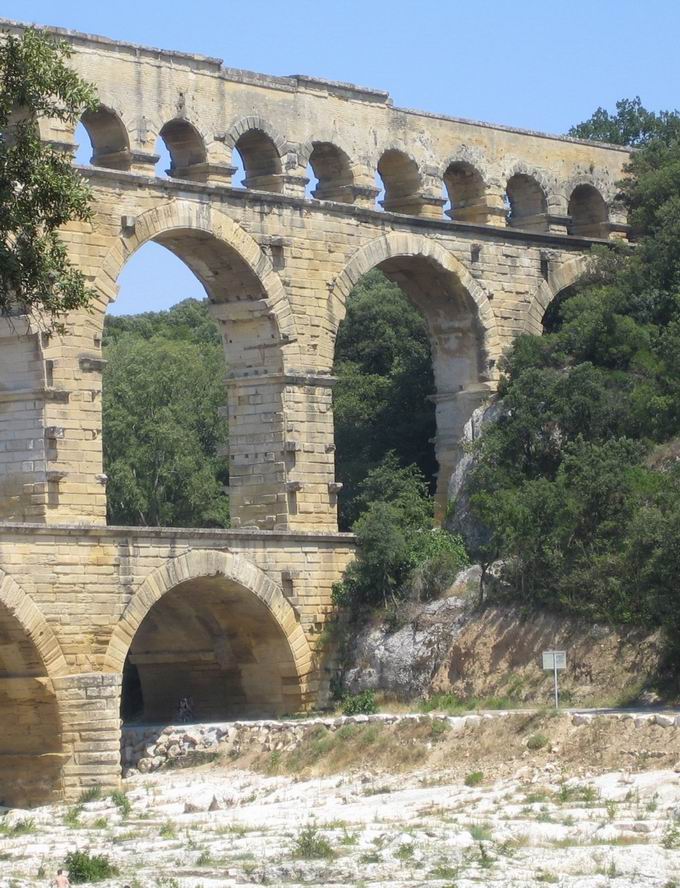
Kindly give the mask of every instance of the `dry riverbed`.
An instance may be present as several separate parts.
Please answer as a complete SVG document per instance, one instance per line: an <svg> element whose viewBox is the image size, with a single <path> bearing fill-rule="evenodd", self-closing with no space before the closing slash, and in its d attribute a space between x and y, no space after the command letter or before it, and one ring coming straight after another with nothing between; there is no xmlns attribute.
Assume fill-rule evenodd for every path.
<svg viewBox="0 0 680 888"><path fill-rule="evenodd" d="M0 886L46 886L68 852L74 849L108 857L120 874L98 884L105 886L173 886L190 888L252 884L353 886L428 885L435 888L561 884L570 888L660 886L680 886L680 728L607 717L576 727L569 718L519 717L470 724L462 731L449 730L445 723L394 725L356 724L334 732L323 729L290 749L224 749L212 764L135 775L126 781L123 795L95 798L75 806L51 806L28 811L10 811L0 818Z"/></svg>

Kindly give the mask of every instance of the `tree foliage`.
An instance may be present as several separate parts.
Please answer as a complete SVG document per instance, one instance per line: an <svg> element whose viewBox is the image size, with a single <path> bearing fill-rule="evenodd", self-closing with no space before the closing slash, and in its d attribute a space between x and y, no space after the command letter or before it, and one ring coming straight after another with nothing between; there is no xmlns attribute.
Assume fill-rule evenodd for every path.
<svg viewBox="0 0 680 888"><path fill-rule="evenodd" d="M458 571L468 562L462 540L444 530L432 528L432 498L421 472L415 465L401 467L395 453L389 452L381 464L372 469L358 487L355 503L359 516L352 526L357 538L357 559L348 567L342 582L335 589L335 601L356 609L362 606L395 606L408 595L424 599L435 597L450 584Z"/></svg>
<svg viewBox="0 0 680 888"><path fill-rule="evenodd" d="M427 398L434 390L430 344L424 320L400 289L376 270L365 275L349 296L346 316L338 332L335 369L338 381L334 394L336 453L336 475L345 484L340 500L340 521L343 528L349 528L365 507L365 501L356 501L356 493L362 480L393 451L401 466L417 465L430 486L436 467L431 440L435 433L434 405Z"/></svg>
<svg viewBox="0 0 680 888"><path fill-rule="evenodd" d="M677 128L677 113L664 111L658 113L649 111L643 107L639 96L632 99L622 99L616 103L616 113L612 114L602 107L598 108L589 119L571 128L568 132L570 137L635 147L640 147L657 138L666 138L670 131Z"/></svg>
<svg viewBox="0 0 680 888"><path fill-rule="evenodd" d="M680 623L677 578L680 558L677 545L680 523L680 145L677 113L649 116L636 101L619 103L616 123L599 113L571 133L601 138L604 125L618 126L620 139L644 144L632 157L622 192L639 243L634 251L619 251L600 259L594 276L559 305L557 327L542 337L520 336L507 358L501 389L501 419L482 434L468 488L474 511L490 531L490 539L476 557L505 559L505 577L521 599L561 607L591 618L641 622L677 633Z"/></svg>
<svg viewBox="0 0 680 888"><path fill-rule="evenodd" d="M59 230L66 222L89 219L90 189L71 164L71 158L56 147L41 141L37 123L38 118L49 117L74 126L85 110L95 108L97 103L94 89L79 77L67 64L71 51L69 47L34 29L28 29L19 36L7 34L0 43L0 231L0 311L4 314L32 314L47 326L55 326L66 312L86 305L92 297L82 273L70 264Z"/></svg>
<svg viewBox="0 0 680 888"><path fill-rule="evenodd" d="M219 333L207 312L207 305L190 299L167 312L149 313L134 317L106 318L104 350L108 363L104 378L104 462L109 479L107 490L109 521L116 524L182 526L228 526L228 500L225 489L228 479L227 461L221 450L227 443L227 425L217 411L225 402L225 365Z"/></svg>

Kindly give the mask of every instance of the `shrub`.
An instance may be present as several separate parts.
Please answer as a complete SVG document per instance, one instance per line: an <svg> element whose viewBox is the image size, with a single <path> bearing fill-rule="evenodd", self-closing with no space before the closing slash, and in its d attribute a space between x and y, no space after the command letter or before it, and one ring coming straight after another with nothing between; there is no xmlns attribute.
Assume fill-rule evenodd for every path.
<svg viewBox="0 0 680 888"><path fill-rule="evenodd" d="M549 741L548 737L541 733L537 733L530 736L527 741L527 749L534 751L542 749L548 745Z"/></svg>
<svg viewBox="0 0 680 888"><path fill-rule="evenodd" d="M101 786L95 785L83 791L80 796L78 802L82 805L101 798Z"/></svg>
<svg viewBox="0 0 680 888"><path fill-rule="evenodd" d="M118 875L118 870L107 857L98 855L91 855L86 851L71 851L66 856L64 865L68 872L71 883L76 884L91 882L100 882Z"/></svg>
<svg viewBox="0 0 680 888"><path fill-rule="evenodd" d="M482 771L473 771L468 774L465 778L464 782L466 786L471 787L477 786L483 782L484 777Z"/></svg>
<svg viewBox="0 0 680 888"><path fill-rule="evenodd" d="M374 692L370 690L366 690L355 695L346 695L343 701L343 714L347 716L361 714L373 714L378 711L377 702L376 704Z"/></svg>
<svg viewBox="0 0 680 888"><path fill-rule="evenodd" d="M111 799L119 810L122 817L127 818L131 811L131 804L126 794L119 790L117 790L111 793Z"/></svg>
<svg viewBox="0 0 680 888"><path fill-rule="evenodd" d="M161 826L159 832L159 837L166 839L172 839L176 838L176 828L174 824L170 821L165 821Z"/></svg>
<svg viewBox="0 0 680 888"><path fill-rule="evenodd" d="M331 859L335 857L335 853L326 837L318 831L317 827L311 824L302 829L295 842L294 849L294 856L305 860L318 859Z"/></svg>

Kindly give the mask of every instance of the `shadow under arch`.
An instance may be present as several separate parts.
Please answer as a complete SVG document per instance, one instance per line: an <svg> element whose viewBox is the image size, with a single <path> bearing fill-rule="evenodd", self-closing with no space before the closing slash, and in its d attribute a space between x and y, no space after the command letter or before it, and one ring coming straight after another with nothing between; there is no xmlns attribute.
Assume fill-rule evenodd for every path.
<svg viewBox="0 0 680 888"><path fill-rule="evenodd" d="M59 799L63 791L62 770L67 756L63 747L61 718L52 680L69 671L59 643L36 606L11 576L0 570L0 705L4 725L0 734L0 804L27 807Z"/></svg>
<svg viewBox="0 0 680 888"><path fill-rule="evenodd" d="M495 388L495 365L500 353L500 343L494 315L486 294L458 259L436 242L418 235L392 233L376 239L357 251L331 286L328 307L329 322L334 336L345 315L347 299L352 288L365 273L376 267L401 288L424 317L430 335L435 386L436 425L435 455L439 466L436 490L436 519L441 520L446 509L449 480L460 457L463 428L473 411Z"/></svg>
<svg viewBox="0 0 680 888"><path fill-rule="evenodd" d="M141 715L145 721L172 721L176 716L179 696L193 697L194 717L206 720L242 716L278 715L299 710L312 691L309 681L313 655L293 609L278 585L253 563L239 555L209 550L192 550L161 565L140 584L114 629L104 660L104 672L125 673L125 666L134 668L143 700Z"/></svg>

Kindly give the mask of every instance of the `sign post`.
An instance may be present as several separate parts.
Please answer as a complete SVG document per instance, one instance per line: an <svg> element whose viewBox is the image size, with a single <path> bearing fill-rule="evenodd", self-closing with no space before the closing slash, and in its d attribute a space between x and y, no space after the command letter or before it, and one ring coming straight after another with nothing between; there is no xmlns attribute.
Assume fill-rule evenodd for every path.
<svg viewBox="0 0 680 888"><path fill-rule="evenodd" d="M565 670L567 665L566 656L566 651L550 650L552 651L544 651L542 655L542 667L544 671L552 671L554 678L554 688L555 708L559 710L558 670Z"/></svg>

